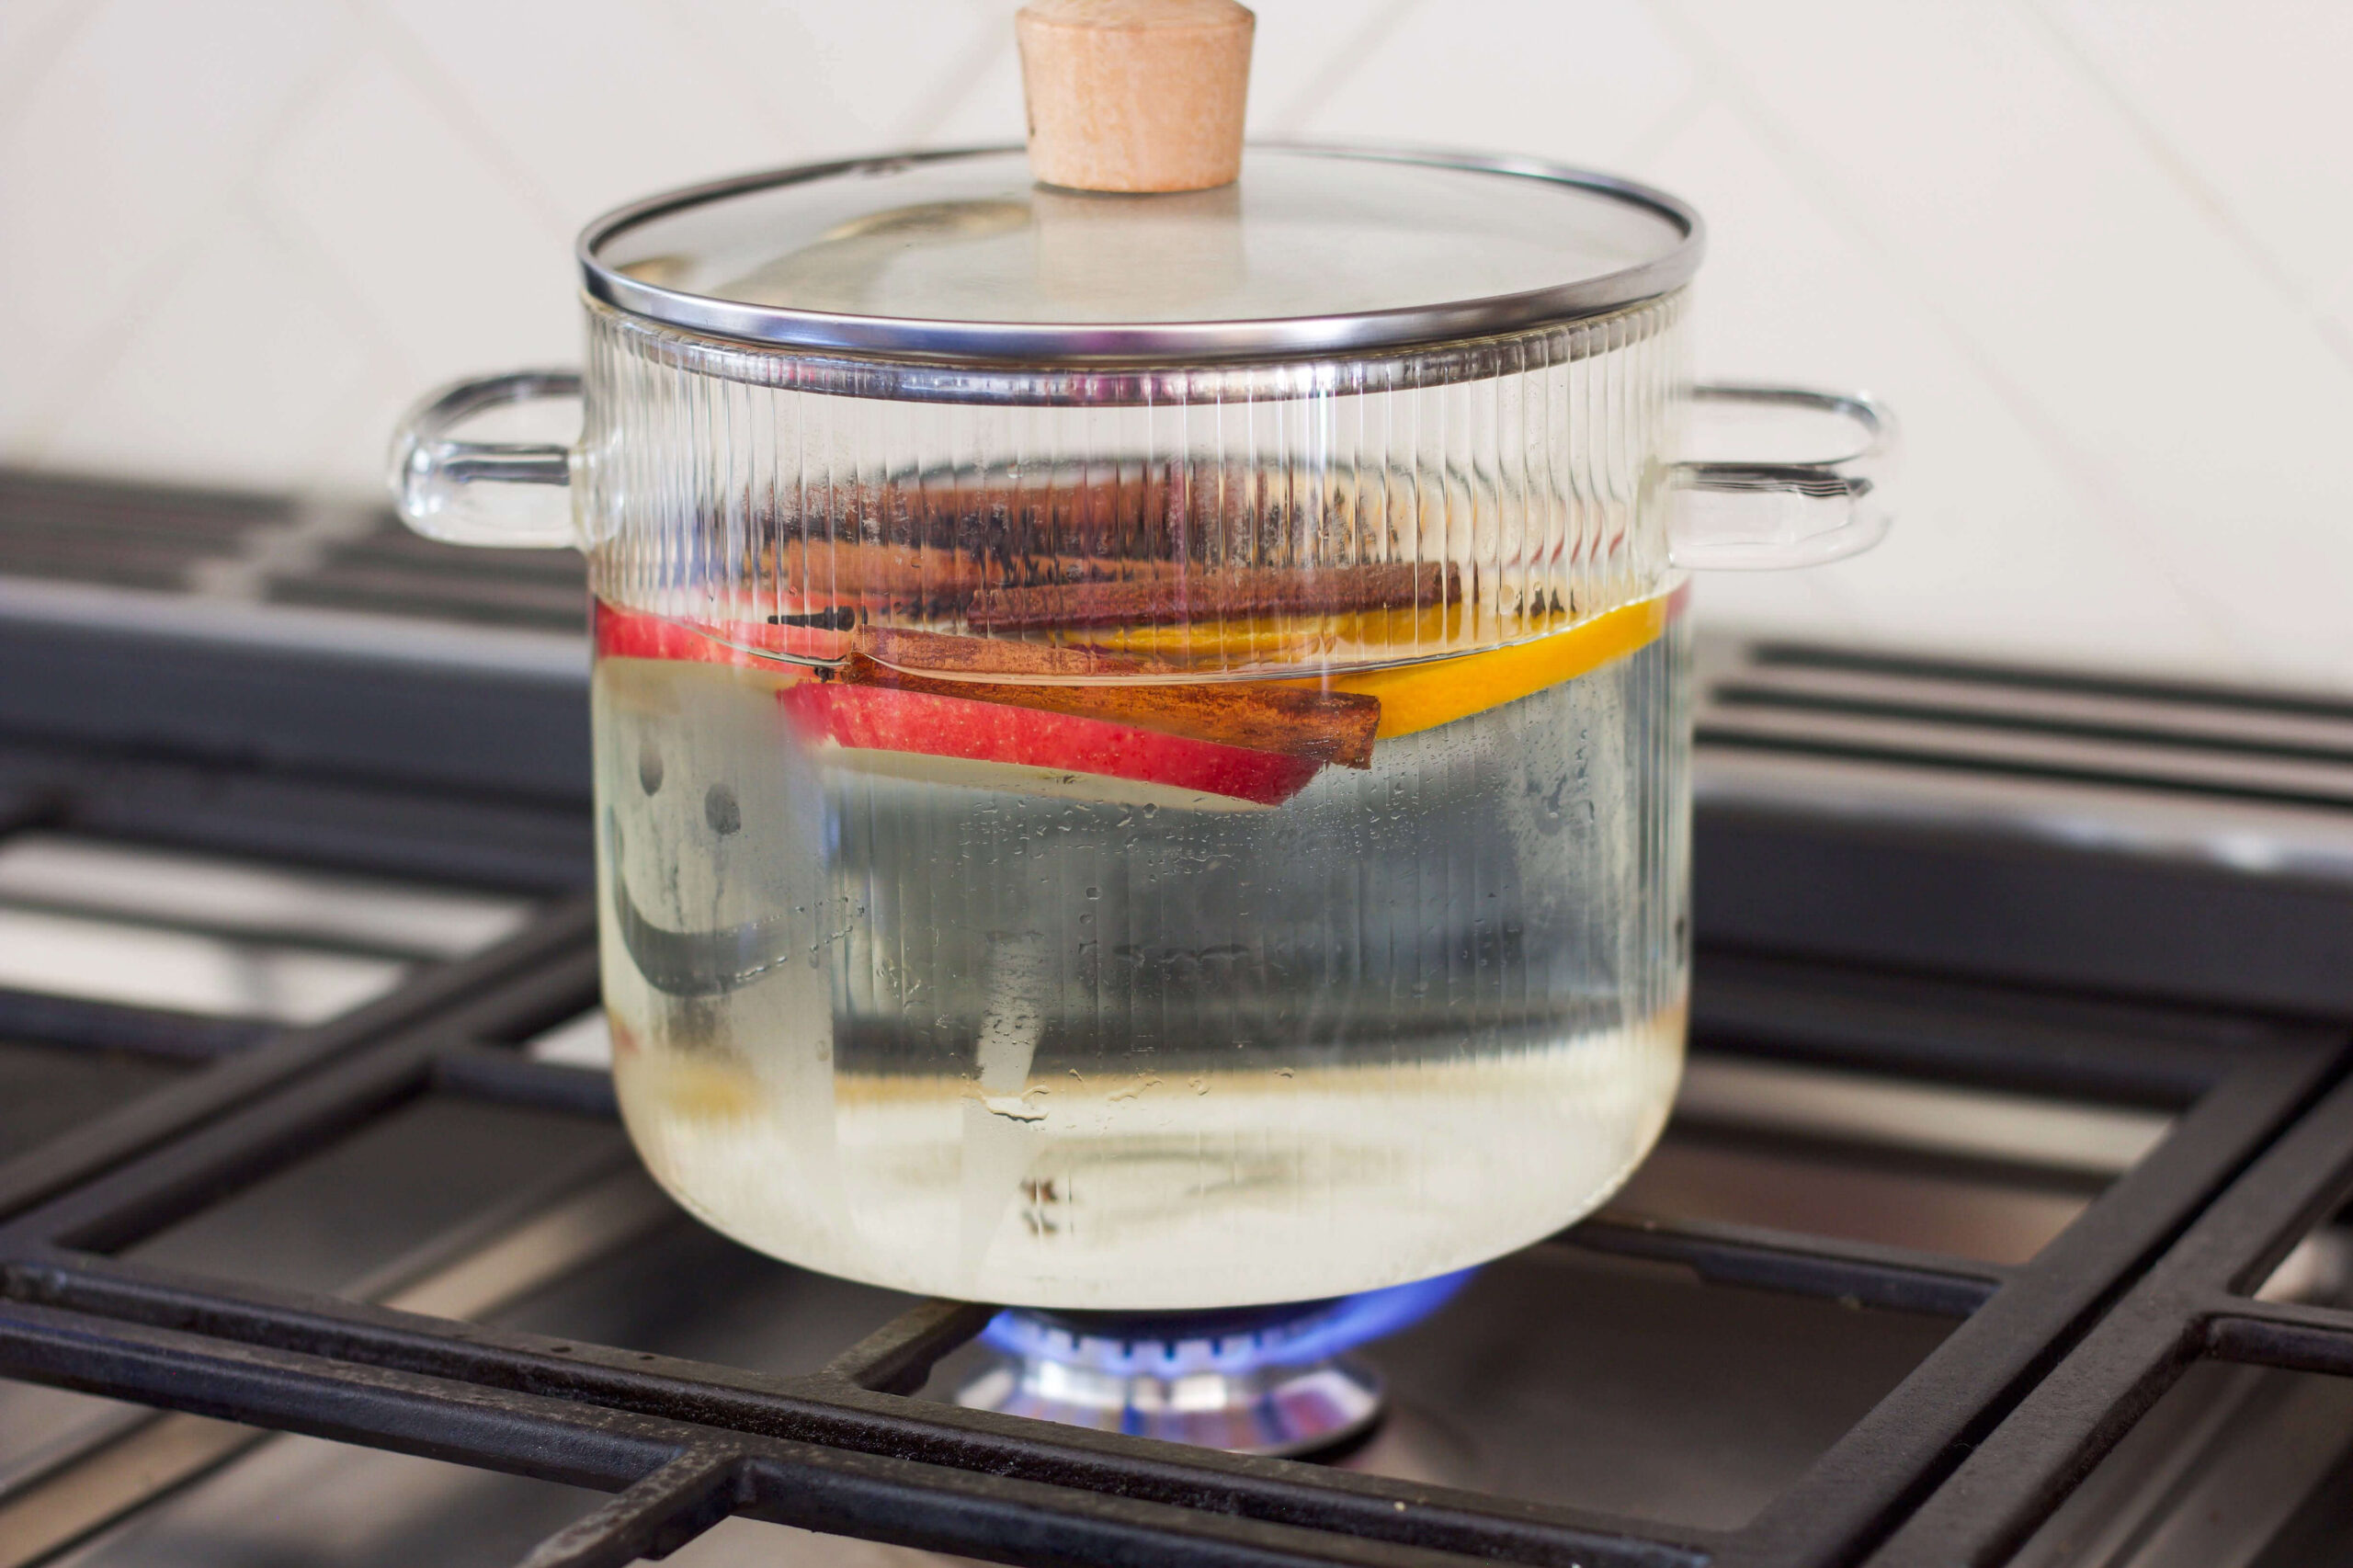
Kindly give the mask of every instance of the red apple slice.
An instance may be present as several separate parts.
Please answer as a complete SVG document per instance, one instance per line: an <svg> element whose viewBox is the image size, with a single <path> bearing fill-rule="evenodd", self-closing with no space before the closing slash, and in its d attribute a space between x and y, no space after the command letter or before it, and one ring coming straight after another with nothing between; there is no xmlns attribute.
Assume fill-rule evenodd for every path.
<svg viewBox="0 0 2353 1568"><path fill-rule="evenodd" d="M954 665L908 668L886 661L892 653L965 654L982 667L1003 663L989 640L900 633L873 636L861 631L829 678L1101 720L1105 722L1255 751L1280 753L1362 769L1369 767L1381 710L1378 698L1262 683L1146 681L1141 684L1072 684L1051 670L1031 680L958 679ZM1050 663L1095 663L1098 655L1081 650L1044 649Z"/></svg>
<svg viewBox="0 0 2353 1568"><path fill-rule="evenodd" d="M911 778L1108 801L1161 804L1181 809L1247 809L1277 806L1306 786L1322 766L1314 759L1233 746L1074 715L879 686L806 680L779 692L778 701L806 741L839 749L838 764Z"/></svg>
<svg viewBox="0 0 2353 1568"><path fill-rule="evenodd" d="M813 669L778 691L778 701L806 742L827 747L835 766L965 787L1188 810L1246 810L1269 808L1295 795L1320 770L1320 758L1233 745L1077 714L1055 712L994 700L819 678ZM794 665L746 651L745 644L812 656L801 629L754 624L706 631L597 603L596 639L600 656L745 666L775 676L796 676Z"/></svg>
<svg viewBox="0 0 2353 1568"><path fill-rule="evenodd" d="M615 608L598 599L594 605L596 647L601 656L701 662L790 672L780 661L832 660L840 656L847 645L847 634L823 627L745 621L718 626L699 626Z"/></svg>

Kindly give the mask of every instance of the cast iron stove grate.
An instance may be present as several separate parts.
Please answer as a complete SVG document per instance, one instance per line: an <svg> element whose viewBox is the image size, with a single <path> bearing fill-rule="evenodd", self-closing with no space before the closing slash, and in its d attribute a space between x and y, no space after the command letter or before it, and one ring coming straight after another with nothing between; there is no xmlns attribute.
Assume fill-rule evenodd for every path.
<svg viewBox="0 0 2353 1568"><path fill-rule="evenodd" d="M570 911L544 928L542 955L500 983L339 1056L0 1227L0 1368L12 1375L206 1415L385 1447L612 1491L614 1501L540 1548L532 1563L617 1563L667 1551L728 1513L1014 1562L1413 1563L1475 1559L1542 1564L1819 1563L1985 1561L2046 1513L2099 1437L2147 1402L2157 1371L2199 1353L2338 1369L2353 1365L2353 1315L2228 1294L2278 1257L2346 1187L2353 1089L2336 1091L2276 1148L2266 1145L2325 1085L2336 1057L2333 1034L2222 1021L2138 1039L2065 1003L1728 958L1702 997L1699 1043L1831 1062L1901 1063L1975 1082L2184 1106L2171 1135L2029 1261L2013 1267L1733 1226L1599 1219L1546 1244L1679 1263L1707 1281L1966 1317L1894 1392L1748 1525L1726 1532L1681 1529L1278 1460L1249 1459L973 1412L911 1396L936 1361L979 1332L992 1309L944 1301L922 1304L808 1376L771 1376L155 1267L121 1257L124 1249L290 1160L429 1094L477 1097L587 1117L613 1114L601 1074L530 1061L506 1045L593 995L588 932Z"/></svg>
<svg viewBox="0 0 2353 1568"><path fill-rule="evenodd" d="M615 1115L603 1074L532 1059L513 1045L594 1003L591 911L560 891L579 877L579 804L547 789L575 759L473 766L462 734L425 765L370 770L377 738L240 759L191 754L176 733L93 736L17 692L0 742L13 803L1 833L46 826L352 866L530 885L553 902L526 931L475 959L427 968L369 1006L313 1028L262 1033L21 994L0 996L0 1034L186 1056L202 1066L0 1166L0 1374L167 1408L596 1488L615 1495L530 1555L538 1568L660 1556L730 1514L1017 1563L1251 1564L1781 1565L1993 1563L2007 1556L2187 1365L2201 1358L2353 1373L2353 1312L2256 1299L2254 1286L2353 1189L2353 1085L2341 1085L2342 1030L2240 1010L2088 1002L2033 985L1924 978L1924 967L1970 968L1969 955L1922 951L1952 924L1941 906L1895 936L1809 926L1798 947L1900 960L1906 968L1766 953L1752 900L1791 867L1835 880L1878 848L1909 869L1971 859L1966 835L1803 822L1777 835L1769 800L1706 805L1695 1044L1701 1051L2168 1108L2172 1131L2030 1258L2010 1266L1756 1226L1603 1215L1542 1245L1677 1265L1713 1289L1759 1290L1955 1320L1909 1375L1745 1524L1703 1529L993 1415L915 1396L930 1369L984 1326L990 1307L926 1302L804 1375L777 1375L470 1322L448 1289L371 1301L272 1288L126 1256L140 1243L317 1150L432 1096L518 1107L593 1122ZM490 674L487 710L577 700L577 687ZM384 687L474 678L407 668L364 672ZM202 683L204 652L179 636L174 678ZM1795 883L1807 907L1855 897L1853 885ZM432 701L394 708L413 740ZM2037 874L2064 876L2063 852L2036 851Z"/></svg>

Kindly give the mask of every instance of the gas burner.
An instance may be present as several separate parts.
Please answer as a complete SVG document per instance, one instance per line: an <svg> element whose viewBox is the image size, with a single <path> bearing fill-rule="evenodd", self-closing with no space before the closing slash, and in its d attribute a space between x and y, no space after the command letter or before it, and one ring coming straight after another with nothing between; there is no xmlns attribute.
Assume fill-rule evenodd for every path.
<svg viewBox="0 0 2353 1568"><path fill-rule="evenodd" d="M1293 1456L1330 1449L1369 1430L1383 1411L1383 1384L1377 1371L1344 1355L1356 1346L1401 1331L1442 1306L1471 1278L1469 1270L1334 1300L1179 1313L1055 1312L1018 1308L1000 1312L980 1336L991 1359L954 1396L961 1405L1245 1453Z"/></svg>

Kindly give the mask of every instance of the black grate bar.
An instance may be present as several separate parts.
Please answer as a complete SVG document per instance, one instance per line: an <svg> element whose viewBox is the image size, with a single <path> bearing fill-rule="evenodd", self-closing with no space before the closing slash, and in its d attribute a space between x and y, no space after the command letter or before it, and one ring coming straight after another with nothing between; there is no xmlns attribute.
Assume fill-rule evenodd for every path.
<svg viewBox="0 0 2353 1568"><path fill-rule="evenodd" d="M1905 678L1923 678L1990 687L2009 687L2025 691L2098 696L2199 709L2238 710L2353 722L2353 701L2263 687L2110 675L1973 661L1966 662L1799 643L1768 642L1752 646L1749 660L1757 666L1834 670Z"/></svg>
<svg viewBox="0 0 2353 1568"><path fill-rule="evenodd" d="M1338 1562L1367 1568L1458 1568L1475 1558L1419 1544L1413 1504L1398 1510L1391 1539L1300 1528L1197 1505L1182 1506L994 1474L978 1474L876 1453L840 1450L779 1437L734 1433L554 1398L477 1387L384 1368L350 1366L273 1346L231 1344L174 1330L112 1323L17 1302L0 1314L0 1354L13 1372L86 1392L222 1416L238 1413L278 1428L619 1492L692 1449L723 1449L745 1463L741 1513L801 1528L1047 1568L1083 1568L1110 1561L1147 1568L1299 1568ZM1697 1568L1699 1554L1647 1541L1592 1540L1561 1543L1538 1561L1562 1568Z"/></svg>
<svg viewBox="0 0 2353 1568"><path fill-rule="evenodd" d="M478 1045L439 1047L432 1056L432 1080L434 1088L485 1100L546 1109L596 1119L619 1120L618 1098L608 1072L561 1062L533 1061L509 1048Z"/></svg>
<svg viewBox="0 0 2353 1568"><path fill-rule="evenodd" d="M147 1158L95 1178L47 1205L0 1225L0 1246L62 1245L111 1251L171 1222L438 1082L525 1079L527 1085L486 1084L486 1096L605 1117L613 1115L609 1080L555 1066L517 1061L494 1065L449 1040L542 1018L593 983L593 954L577 953L527 974L504 991L456 1010L412 1035L327 1066L288 1085L282 1095L193 1130Z"/></svg>
<svg viewBox="0 0 2353 1568"><path fill-rule="evenodd" d="M279 1033L280 1026L247 1019L213 1017L0 987L0 1038L97 1050L112 1050L180 1061L203 1062L245 1051Z"/></svg>
<svg viewBox="0 0 2353 1568"><path fill-rule="evenodd" d="M2285 1122L2309 1103L2330 1070L2334 1051L2247 1051L2239 1067L2184 1114L2160 1146L2118 1180L1924 1360L1892 1393L1758 1516L1721 1560L1727 1568L1790 1563L1836 1564L1853 1561L1893 1528L1904 1511L1945 1480L2138 1273L2168 1245Z"/></svg>
<svg viewBox="0 0 2353 1568"><path fill-rule="evenodd" d="M2013 1271L1929 1254L1729 1223L1648 1219L1605 1211L1551 1239L1549 1244L1679 1265L1712 1283L1742 1285L1852 1302L1858 1306L1966 1318L1991 1299Z"/></svg>
<svg viewBox="0 0 2353 1568"><path fill-rule="evenodd" d="M67 802L57 791L34 787L14 785L0 789L0 837L19 832L51 824L67 810Z"/></svg>
<svg viewBox="0 0 2353 1568"><path fill-rule="evenodd" d="M1749 750L1839 762L1876 763L1952 773L2098 787L2174 796L2186 801L2227 801L2341 812L2353 805L2353 779L2277 763L2261 771L2253 762L2228 757L2163 770L2150 760L2096 744L2048 744L2035 751L1986 743L1946 726L1856 722L1844 739L1836 722L1811 714L1779 726L1755 725L1751 733L1720 714L1697 727L1694 737L1700 747Z"/></svg>
<svg viewBox="0 0 2353 1568"><path fill-rule="evenodd" d="M301 773L249 771L229 764L132 754L102 736L84 747L22 751L0 733L0 778L21 770L70 802L53 817L53 825L74 833L233 857L259 858L427 883L447 883L535 897L573 892L592 881L592 838L585 812L458 781L431 792L337 769L333 758L310 758ZM0 618L0 669L8 664L5 618Z"/></svg>
<svg viewBox="0 0 2353 1568"><path fill-rule="evenodd" d="M404 1373L433 1383L691 1424L699 1431L767 1437L1221 1513L1374 1540L1412 1538L1434 1548L1538 1565L1630 1562L1617 1547L1662 1528L1568 1509L1050 1424L864 1391L835 1376L783 1377L425 1317L361 1302L213 1280L148 1266L53 1253L22 1258L6 1270L6 1296L40 1312L70 1312L94 1335L154 1330L200 1335L209 1342L299 1353L324 1366ZM11 1306L0 1307L0 1373L43 1378L5 1348ZM366 1402L357 1390L346 1419L358 1421ZM1679 1547L1705 1532L1667 1531ZM278 1424L272 1415L249 1413L243 1419ZM171 1403L135 1391L120 1397Z"/></svg>
<svg viewBox="0 0 2353 1568"><path fill-rule="evenodd" d="M740 1491L741 1460L726 1449L689 1449L536 1547L517 1568L623 1568L643 1558L664 1558L732 1513Z"/></svg>
<svg viewBox="0 0 2353 1568"><path fill-rule="evenodd" d="M470 998L425 1023L426 1037L443 1041L501 1040L521 1038L563 1022L599 1002L597 955L593 940L576 940L542 956L538 962L497 988Z"/></svg>
<svg viewBox="0 0 2353 1568"><path fill-rule="evenodd" d="M2180 1240L1953 1473L1872 1560L1876 1568L1927 1568L1930 1564L1991 1564L2007 1558L2201 1351L2210 1347L2209 1319L2226 1312L2212 1335L2232 1358L2309 1368L2317 1338L2336 1336L2341 1347L2353 1343L2344 1325L2307 1310L2291 1311L2228 1295L2261 1276L2353 1187L2353 1082L2339 1085L2213 1203Z"/></svg>
<svg viewBox="0 0 2353 1568"><path fill-rule="evenodd" d="M2211 1301L2204 1336L2205 1352L2215 1358L2336 1376L2353 1376L2353 1313L2340 1309L2252 1301L2243 1297L2219 1296Z"/></svg>
<svg viewBox="0 0 2353 1568"><path fill-rule="evenodd" d="M0 1316L0 1351L13 1374L104 1397L119 1397L216 1419L250 1421L336 1441L363 1441L401 1452L529 1473L567 1484L619 1491L674 1458L681 1446L654 1425L590 1406L559 1412L533 1407L554 1404L385 1369L337 1366L295 1351L227 1342L193 1333L93 1318L31 1303L11 1302ZM540 1450L529 1466L511 1462L523 1440L536 1441Z"/></svg>
<svg viewBox="0 0 2353 1568"><path fill-rule="evenodd" d="M592 941L594 901L583 895L564 902L517 935L468 960L424 971L415 980L349 1015L314 1028L287 1032L240 1053L230 1055L165 1093L149 1096L68 1131L0 1165L0 1218L14 1214L245 1102L272 1085L426 1018L489 995L494 1006L513 1006L512 991L496 989L516 973L532 974ZM575 994L583 988L576 975L565 973Z"/></svg>
<svg viewBox="0 0 2353 1568"><path fill-rule="evenodd" d="M1949 1304L1999 1285L1893 1395L1751 1525L1728 1536L1151 1441L900 1397L890 1392L986 1321L987 1308L921 1308L812 1378L779 1378L190 1276L54 1249L57 1243L119 1244L189 1209L189 1192L220 1192L428 1087L609 1115L606 1092L585 1093L585 1075L477 1045L563 1016L592 994L584 921L578 944L541 968L309 1074L22 1218L0 1235L9 1301L0 1305L0 1371L139 1400L421 1452L422 1433L477 1432L446 1457L620 1492L686 1452L718 1448L742 1460L741 1512L824 1530L1045 1564L1084 1551L1135 1562L1368 1561L1365 1552L1435 1552L1557 1568L1678 1563L1851 1563L1891 1528L1897 1511L1928 1494L2089 1321L2317 1089L2336 1037L2289 1028L2177 1029L2176 1054L2203 1041L2222 1075L2162 1143L2031 1263L2006 1274L1966 1262L1725 1226L1597 1227L1593 1242L1809 1293L1914 1290ZM1933 1038L1938 1019L1878 1009L1857 1042L1909 1028ZM565 1468L589 1431L633 1435L586 1471ZM850 1459L897 1466L874 1492L834 1482ZM2000 1036L2004 1017L1944 1013L1947 1036ZM1198 1534L1213 1523L1279 1532L1279 1541ZM438 1430L420 1412L439 1400L455 1413ZM256 1359L296 1358L275 1372L247 1375ZM2111 1019L2086 1033L2114 1043Z"/></svg>
<svg viewBox="0 0 2353 1568"><path fill-rule="evenodd" d="M167 1146L154 1158L113 1172L0 1228L0 1247L9 1256L24 1256L28 1248L63 1247L103 1254L118 1250L221 1200L275 1170L423 1092L429 1083L428 1059L415 1050L362 1056L335 1076L330 1093L313 1083L294 1085L290 1115L266 1142L246 1136L246 1118L201 1129Z"/></svg>
<svg viewBox="0 0 2353 1568"><path fill-rule="evenodd" d="M2177 752L2211 765L2227 758L2247 757L2341 766L2353 763L2353 727L2341 723L2260 723L2225 709L2153 713L2112 702L2031 702L2010 692L1987 692L1959 682L1930 689L1892 687L1868 680L1803 685L1750 678L1728 680L1712 687L1708 698L1718 710L1737 714L1748 710L1886 720L1899 724L2111 744L2120 748L2142 748L2159 756Z"/></svg>
<svg viewBox="0 0 2353 1568"><path fill-rule="evenodd" d="M2282 1033L2276 1025L2233 1017L2048 994L1920 975L1785 960L1711 947L1693 989L1694 1047L1736 1047L1740 1051L1812 1064L1908 1074L1984 1088L2176 1108L2193 1101L2228 1073L2242 1051L2279 1049Z"/></svg>
<svg viewBox="0 0 2353 1568"><path fill-rule="evenodd" d="M921 1387L937 1361L973 1338L999 1310L990 1305L934 1299L911 1309L827 1363L821 1374L868 1391L890 1393L911 1393Z"/></svg>
<svg viewBox="0 0 2353 1568"><path fill-rule="evenodd" d="M536 965L501 987L470 1000L408 1033L300 1076L283 1093L193 1130L145 1159L89 1180L63 1198L0 1225L0 1247L26 1242L109 1251L170 1222L399 1101L439 1084L498 1099L609 1119L616 1115L609 1078L471 1046L480 1037L520 1033L577 1011L596 984L596 954L577 949Z"/></svg>

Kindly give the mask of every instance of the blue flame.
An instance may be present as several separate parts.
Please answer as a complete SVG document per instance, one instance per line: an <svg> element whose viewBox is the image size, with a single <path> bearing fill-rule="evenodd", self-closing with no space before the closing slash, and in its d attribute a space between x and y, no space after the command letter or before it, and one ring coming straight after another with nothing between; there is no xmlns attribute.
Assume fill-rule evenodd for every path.
<svg viewBox="0 0 2353 1568"><path fill-rule="evenodd" d="M1113 1375L1173 1378L1208 1370L1233 1376L1267 1367L1303 1365L1327 1359L1358 1345L1400 1332L1439 1309L1460 1290L1476 1270L1468 1269L1303 1307L1268 1307L1264 1321L1240 1329L1195 1336L1182 1334L1182 1314L1137 1314L1139 1327L1150 1324L1151 1336L1079 1331L1019 1309L1008 1309L994 1317L980 1336L984 1344L1014 1357L1066 1362ZM1231 1324L1233 1312L1204 1313L1204 1321Z"/></svg>

